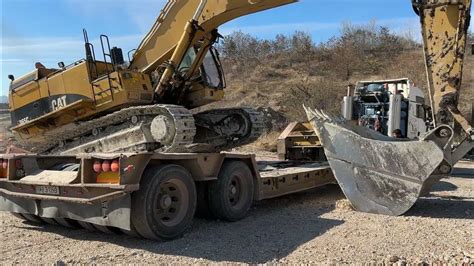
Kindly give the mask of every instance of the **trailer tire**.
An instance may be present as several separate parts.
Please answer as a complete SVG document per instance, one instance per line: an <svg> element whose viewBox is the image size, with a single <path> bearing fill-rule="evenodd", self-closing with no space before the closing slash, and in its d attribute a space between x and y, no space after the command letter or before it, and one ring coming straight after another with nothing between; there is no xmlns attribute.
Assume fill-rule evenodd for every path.
<svg viewBox="0 0 474 266"><path fill-rule="evenodd" d="M197 200L195 183L190 173L183 167L176 165L163 165L165 166L152 167L146 170L140 182L140 188L132 194L132 222L136 230L142 237L150 239L174 239L183 235L186 230L190 227L195 213Z"/></svg>
<svg viewBox="0 0 474 266"><path fill-rule="evenodd" d="M209 206L212 213L219 218L231 222L237 221L243 219L247 214L253 202L254 194L254 182L252 173L249 167L243 161L228 161L223 165L216 181L212 181L209 186Z"/></svg>

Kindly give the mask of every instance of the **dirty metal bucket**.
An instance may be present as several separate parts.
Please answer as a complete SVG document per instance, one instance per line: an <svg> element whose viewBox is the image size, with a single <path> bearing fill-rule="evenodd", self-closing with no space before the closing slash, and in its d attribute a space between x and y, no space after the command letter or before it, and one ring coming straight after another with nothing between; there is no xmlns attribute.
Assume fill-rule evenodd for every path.
<svg viewBox="0 0 474 266"><path fill-rule="evenodd" d="M308 118L320 139L332 170L343 192L356 211L388 215L401 215L410 209L421 195L434 183L438 181L442 176L436 174L444 160L443 150L433 141L427 140L413 141L401 140L388 137L367 128L353 125L341 118L316 110L305 108Z"/></svg>

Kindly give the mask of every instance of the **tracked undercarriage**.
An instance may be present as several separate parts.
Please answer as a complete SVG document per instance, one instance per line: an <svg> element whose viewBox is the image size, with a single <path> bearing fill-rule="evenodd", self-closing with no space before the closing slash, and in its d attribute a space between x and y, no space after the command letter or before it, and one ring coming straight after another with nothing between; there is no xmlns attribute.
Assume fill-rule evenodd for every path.
<svg viewBox="0 0 474 266"><path fill-rule="evenodd" d="M207 151L218 151L227 150L247 144L251 143L261 136L264 129L263 114L260 112L250 108L235 108L231 109L216 109L196 114L195 116L195 120L197 132L195 139L196 143L207 143Z"/></svg>
<svg viewBox="0 0 474 266"><path fill-rule="evenodd" d="M263 130L263 121L261 113L249 108L220 109L194 114L184 107L173 105L153 105L151 106L142 106L130 107L93 120L75 123L45 133L44 137L50 141L39 145L32 143L28 143L34 152L41 154L59 154L64 155L80 153L119 152L136 152L157 151L167 153L190 152L211 152L231 149L252 142L260 136Z"/></svg>

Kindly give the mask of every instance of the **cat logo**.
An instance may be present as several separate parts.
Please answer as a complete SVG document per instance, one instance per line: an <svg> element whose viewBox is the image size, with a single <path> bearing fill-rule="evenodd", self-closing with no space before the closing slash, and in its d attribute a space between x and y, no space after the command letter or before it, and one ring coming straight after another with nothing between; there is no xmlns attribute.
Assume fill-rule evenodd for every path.
<svg viewBox="0 0 474 266"><path fill-rule="evenodd" d="M51 103L53 111L55 111L63 108L66 107L67 103L66 102L66 96L63 96L51 101Z"/></svg>
<svg viewBox="0 0 474 266"><path fill-rule="evenodd" d="M27 123L30 119L29 117L25 117L25 118L19 120L18 123L20 125Z"/></svg>

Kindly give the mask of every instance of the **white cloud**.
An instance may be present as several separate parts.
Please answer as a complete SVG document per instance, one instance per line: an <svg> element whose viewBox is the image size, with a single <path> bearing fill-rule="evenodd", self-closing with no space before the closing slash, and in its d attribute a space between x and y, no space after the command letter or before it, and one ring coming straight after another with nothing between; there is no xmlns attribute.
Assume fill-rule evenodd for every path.
<svg viewBox="0 0 474 266"><path fill-rule="evenodd" d="M263 33L272 34L277 34L282 32L295 31L313 31L331 29L338 29L341 24L339 23L327 23L309 22L304 23L281 23L261 25L250 26L232 27L227 27L225 26L220 29L221 34L227 35L235 31L241 31L246 33L255 35Z"/></svg>
<svg viewBox="0 0 474 266"><path fill-rule="evenodd" d="M5 77L10 73L18 77L32 70L35 62L41 62L48 67L56 67L57 62L63 61L67 64L72 63L85 57L84 44L80 38L68 37L57 37L53 38L3 38L0 54L0 70L2 81L0 89L0 95L7 93L8 81ZM111 37L111 45L115 45L123 48L125 53L129 50L137 47L142 37L141 35L129 35L125 36ZM98 60L102 59L100 51L100 43L98 38L90 41L95 44L96 56Z"/></svg>
<svg viewBox="0 0 474 266"><path fill-rule="evenodd" d="M84 16L95 18L99 17L107 19L117 19L117 14L124 14L126 18L132 21L135 25L132 25L140 32L144 33L149 30L149 29L157 17L164 5L168 1L164 0L99 0L101 1L93 0L63 0L72 9L73 9L79 12Z"/></svg>
<svg viewBox="0 0 474 266"><path fill-rule="evenodd" d="M258 36L260 35L269 36L273 36L280 33L286 33L298 31L317 33L318 31L331 30L337 31L345 21L330 23L310 22L290 23L280 23L260 25L244 26L234 26L228 27L224 26L220 28L221 34L226 35L236 31L241 31L249 34ZM356 25L362 25L375 22L377 26L387 26L394 32L400 34L407 34L409 33L418 36L420 31L419 23L417 17L404 17L406 18L401 18L377 20L357 21L349 23Z"/></svg>
<svg viewBox="0 0 474 266"><path fill-rule="evenodd" d="M78 38L66 37L56 37L54 38L6 38L3 40L3 44L1 52L2 62L19 62L27 59L34 58L52 60L76 60L84 56L84 41ZM141 35L129 35L127 36L111 37L111 44L129 49L131 49L137 45L141 38ZM97 38L91 41L95 46L97 56L100 49L100 42ZM9 57L6 59L3 57Z"/></svg>

